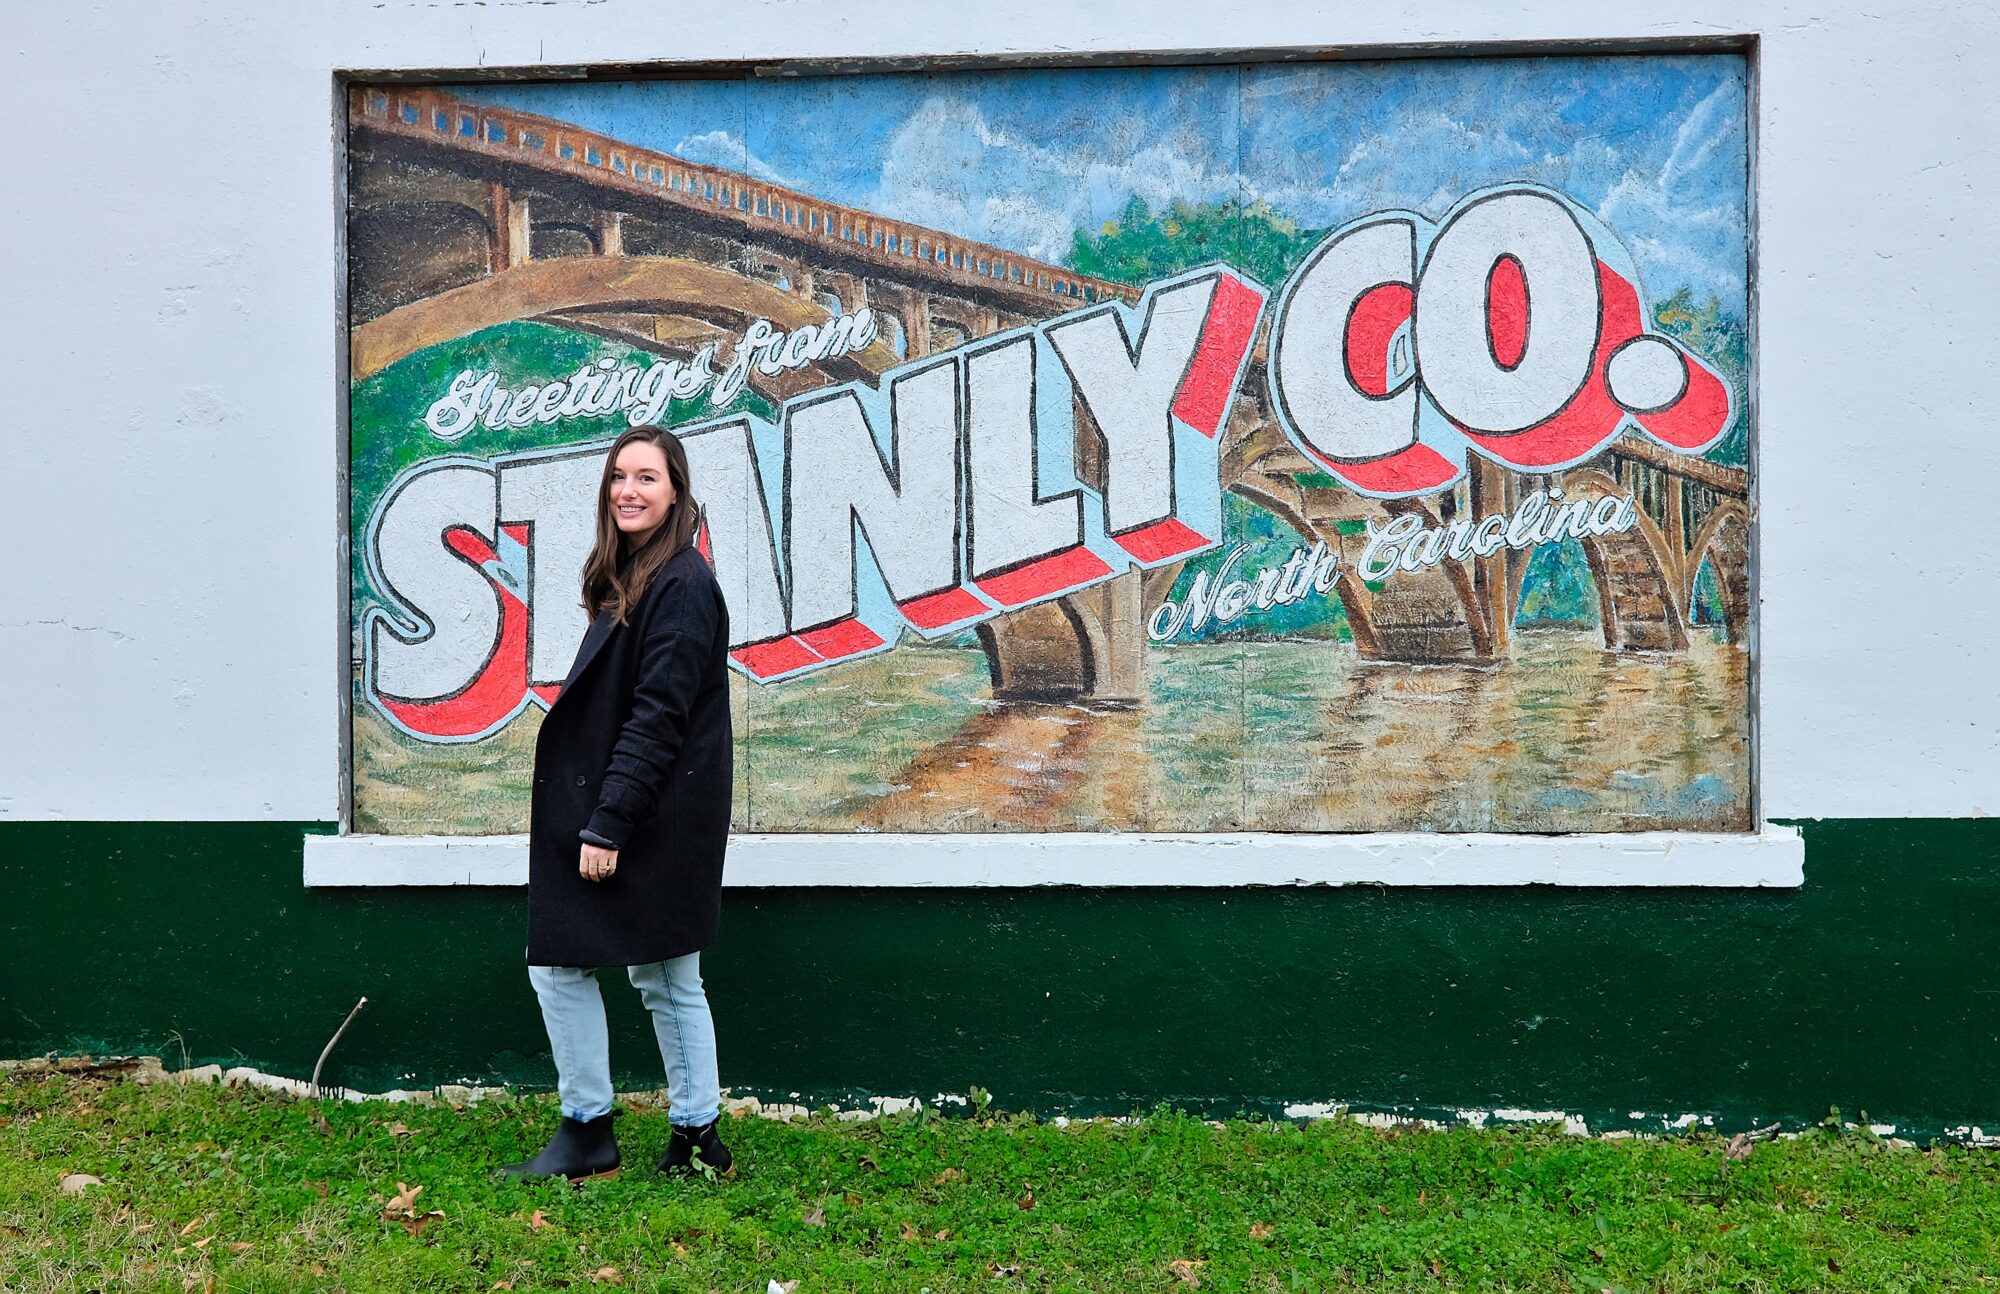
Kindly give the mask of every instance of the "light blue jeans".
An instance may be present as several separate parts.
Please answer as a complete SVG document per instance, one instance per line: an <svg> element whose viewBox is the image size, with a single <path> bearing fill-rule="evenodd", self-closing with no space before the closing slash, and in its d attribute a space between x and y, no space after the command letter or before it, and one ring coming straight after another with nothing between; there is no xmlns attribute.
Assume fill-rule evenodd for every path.
<svg viewBox="0 0 2000 1294"><path fill-rule="evenodd" d="M671 1120L675 1125L700 1126L716 1120L721 1109L714 1026L694 953L661 962L627 967L628 976L651 1015L666 1074ZM530 965L528 975L538 997L556 1065L562 1113L584 1122L609 1113L613 1098L606 1017L595 969Z"/></svg>

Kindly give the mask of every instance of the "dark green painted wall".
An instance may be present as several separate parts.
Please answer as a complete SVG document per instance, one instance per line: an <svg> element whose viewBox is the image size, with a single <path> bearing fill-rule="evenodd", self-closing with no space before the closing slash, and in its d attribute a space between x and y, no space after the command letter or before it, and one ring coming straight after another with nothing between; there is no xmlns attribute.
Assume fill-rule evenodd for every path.
<svg viewBox="0 0 2000 1294"><path fill-rule="evenodd" d="M1372 1108L1561 1108L1614 1128L1631 1112L1713 1111L1723 1125L1818 1119L1832 1104L1925 1133L1972 1122L2000 1128L2000 824L1980 819L1807 822L1806 886L1795 892L1349 889L916 891L730 891L723 941L704 961L722 1039L724 1084L765 1095L931 1094L986 1085L1003 1106L1101 1114L1170 1100L1205 1110L1275 1110L1287 1101L1344 1100ZM339 1047L328 1078L367 1090L455 1081L553 1082L543 1035L522 968L523 892L484 890L304 890L298 825L0 824L0 1053L143 1052L235 1064L301 1077L358 995L371 1003ZM643 1087L662 1083L637 998L621 981L610 995L617 1068Z"/></svg>

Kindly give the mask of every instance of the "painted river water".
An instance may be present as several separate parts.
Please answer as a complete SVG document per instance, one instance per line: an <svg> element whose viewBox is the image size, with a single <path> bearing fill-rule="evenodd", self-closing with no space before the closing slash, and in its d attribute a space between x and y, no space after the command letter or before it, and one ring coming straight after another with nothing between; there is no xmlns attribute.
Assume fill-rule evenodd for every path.
<svg viewBox="0 0 2000 1294"><path fill-rule="evenodd" d="M1752 824L1748 653L1701 629L1686 654L1609 654L1595 630L1519 630L1508 663L1492 668L1364 663L1349 644L1323 640L1215 643L1151 648L1146 703L1133 707L992 702L984 655L976 650L913 646L766 688L732 678L738 739L736 828L748 831L1417 831L1748 830ZM355 715L355 820L359 831L496 833L526 830L528 770L541 713L531 708L495 740L464 748L413 743L358 702Z"/></svg>

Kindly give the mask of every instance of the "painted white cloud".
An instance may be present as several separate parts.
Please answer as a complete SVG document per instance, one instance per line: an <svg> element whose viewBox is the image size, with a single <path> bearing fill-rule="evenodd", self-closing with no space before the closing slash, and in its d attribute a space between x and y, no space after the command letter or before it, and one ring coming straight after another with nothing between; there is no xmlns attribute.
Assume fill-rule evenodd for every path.
<svg viewBox="0 0 2000 1294"><path fill-rule="evenodd" d="M740 136L728 130L716 129L685 137L672 151L675 155L693 163L736 171L781 187L795 188L799 186L746 147Z"/></svg>
<svg viewBox="0 0 2000 1294"><path fill-rule="evenodd" d="M1679 125L1668 157L1656 168L1630 167L1609 189L1596 214L1620 234L1639 262L1648 290L1658 294L1685 282L1730 299L1741 295L1745 287L1746 214L1736 201L1696 182L1693 173L1719 150L1742 138L1743 125L1739 101L1726 84L1695 105Z"/></svg>
<svg viewBox="0 0 2000 1294"><path fill-rule="evenodd" d="M1209 168L1195 151L1155 138L1128 152L1117 139L1081 139L1074 148L1046 147L993 127L976 104L939 94L921 103L889 138L877 192L864 204L887 215L1018 250L1036 258L1059 261L1067 257L1076 230L1094 231L1136 195L1157 209L1176 199L1203 201L1238 195L1242 185L1235 173Z"/></svg>
<svg viewBox="0 0 2000 1294"><path fill-rule="evenodd" d="M1662 293L1686 283L1700 293L1741 300L1746 226L1740 179L1732 180L1719 155L1742 146L1744 127L1741 88L1726 82L1687 111L1660 158L1661 135L1649 131L1643 142L1654 142L1651 158L1636 156L1630 139L1586 134L1560 151L1528 146L1521 136L1543 133L1531 112L1518 106L1498 117L1473 123L1462 108L1405 116L1393 128L1369 134L1352 144L1334 168L1310 148L1255 159L1254 170L1266 179L1261 187L1246 181L1247 193L1309 227L1339 224L1368 212L1403 207L1436 218L1469 192L1503 180L1521 179L1547 185L1585 200L1603 193L1596 212L1623 240L1640 265L1649 292Z"/></svg>
<svg viewBox="0 0 2000 1294"><path fill-rule="evenodd" d="M1440 113L1415 118L1389 135L1379 135L1360 141L1349 150L1328 186L1316 195L1321 209L1336 201L1346 209L1410 208L1435 218L1466 192L1501 174L1539 180L1549 164L1508 134L1474 127ZM1412 158L1423 158L1429 164L1421 168L1410 165ZM1419 169L1425 174L1421 188L1412 183Z"/></svg>

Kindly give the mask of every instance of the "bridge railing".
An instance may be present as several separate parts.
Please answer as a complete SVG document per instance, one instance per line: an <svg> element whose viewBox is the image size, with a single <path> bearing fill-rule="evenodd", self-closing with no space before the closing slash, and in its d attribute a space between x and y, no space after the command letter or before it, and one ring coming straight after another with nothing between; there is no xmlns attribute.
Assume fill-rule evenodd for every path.
<svg viewBox="0 0 2000 1294"><path fill-rule="evenodd" d="M1699 560L1700 555L1687 551L1701 533L1705 522L1725 500L1748 502L1750 477L1743 469L1685 455L1629 434L1615 442L1608 451L1613 477L1632 492L1637 503L1659 529L1669 551L1664 555L1671 575L1678 581L1686 572L1687 562Z"/></svg>
<svg viewBox="0 0 2000 1294"><path fill-rule="evenodd" d="M868 260L890 264L916 262L926 274L1083 303L1109 299L1137 300L1137 289L1063 269L1007 250L858 209L830 203L729 170L697 164L538 115L471 103L439 90L425 87L364 87L354 92L350 114L389 133L441 141L508 160L529 160L542 168L570 172L614 188L643 192L682 205L729 211L747 224L778 228L800 241L825 240Z"/></svg>
<svg viewBox="0 0 2000 1294"><path fill-rule="evenodd" d="M1704 487L1718 494L1747 500L1749 494L1748 475L1743 469L1693 457L1627 434L1615 442L1607 451L1614 460L1641 465Z"/></svg>

